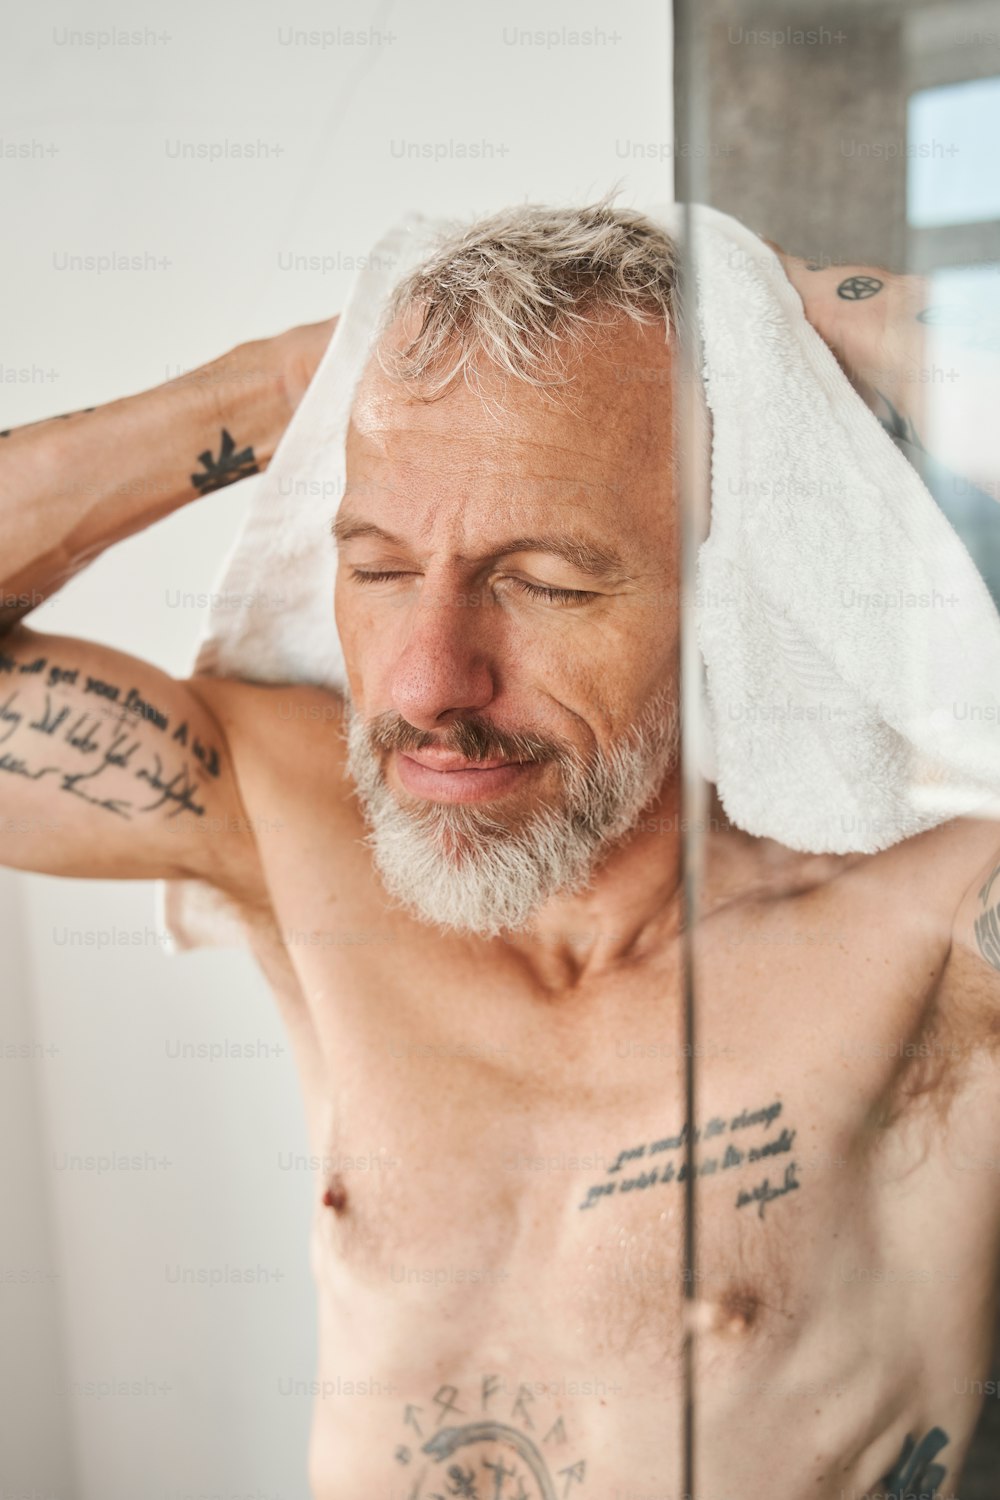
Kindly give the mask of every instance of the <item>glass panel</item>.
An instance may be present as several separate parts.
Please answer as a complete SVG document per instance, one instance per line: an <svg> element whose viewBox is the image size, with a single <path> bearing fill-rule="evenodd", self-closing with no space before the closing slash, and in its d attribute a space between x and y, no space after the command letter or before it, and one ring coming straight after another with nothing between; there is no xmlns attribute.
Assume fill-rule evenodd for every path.
<svg viewBox="0 0 1000 1500"><path fill-rule="evenodd" d="M684 759L689 808L706 738L716 753L684 853L694 931L687 944L689 1115L699 1131L686 1206L687 1380L680 1430L689 1495L993 1497L1000 1459L994 1315L1000 1224L1000 1075L997 1071L1000 701L1000 4L809 4L802 0L679 0L675 6L678 197L728 214L772 245L799 300L775 302L769 270L748 282L748 301L766 298L770 323L728 306L730 354L770 388L779 364L802 372L783 404L729 411L708 346L705 360L714 427L709 548L700 552L708 482L696 475L690 446L679 442L689 572L733 531L746 539L730 576L755 604L735 620L730 653L710 654L716 601L681 587L685 646ZM687 232L683 302L698 329L720 316L719 280L741 275L737 258L723 271L695 217ZM740 422L775 423L773 490L765 500L752 444L735 496L721 484ZM816 333L833 353L840 371L799 356ZM829 457L826 486L809 482L816 447ZM695 699L702 638L707 710ZM795 713L815 713L816 734L802 732ZM755 727L738 737L727 730L739 715Z"/></svg>
<svg viewBox="0 0 1000 1500"><path fill-rule="evenodd" d="M918 91L909 98L907 133L908 202L907 215L909 225L921 227L1000 219L1000 173L996 158L996 132L1000 114L1000 77Z"/></svg>

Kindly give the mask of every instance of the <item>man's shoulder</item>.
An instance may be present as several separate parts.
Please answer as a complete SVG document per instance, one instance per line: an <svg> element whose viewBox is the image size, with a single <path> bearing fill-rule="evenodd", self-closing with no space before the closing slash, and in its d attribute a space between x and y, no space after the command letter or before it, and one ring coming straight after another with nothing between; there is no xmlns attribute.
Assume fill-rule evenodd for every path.
<svg viewBox="0 0 1000 1500"><path fill-rule="evenodd" d="M974 888L978 886L990 867L1000 859L1000 822L991 817L969 816L948 820L931 829L896 844L867 860L864 865L870 877L898 887L916 901L925 913L937 912L954 924Z"/></svg>
<svg viewBox="0 0 1000 1500"><path fill-rule="evenodd" d="M209 706L221 722L235 754L253 747L282 744L323 732L331 740L341 740L346 720L346 703L343 695L332 689L305 684L260 682L234 678L197 675L186 680L186 685Z"/></svg>
<svg viewBox="0 0 1000 1500"><path fill-rule="evenodd" d="M993 817L963 817L946 822L873 857L868 866L874 900L880 899L910 915L902 918L919 926L940 950L942 1002L950 1024L959 1024L982 1045L1000 1040L1000 824Z"/></svg>
<svg viewBox="0 0 1000 1500"><path fill-rule="evenodd" d="M745 886L748 893L781 899L799 895L856 908L868 918L884 924L887 935L911 925L920 929L930 944L945 952L960 928L964 934L970 905L1000 859L1000 821L970 817L951 820L875 853L826 854L793 850L770 839L754 837L730 827L722 840L731 881ZM994 892L1000 902L1000 875Z"/></svg>
<svg viewBox="0 0 1000 1500"><path fill-rule="evenodd" d="M199 676L187 680L191 690L205 703L222 729L239 787L240 794L261 860L268 865L269 855L283 857L288 846L322 823L355 827L359 814L347 766L346 704L342 695L330 689L300 684L252 682L230 678Z"/></svg>
<svg viewBox="0 0 1000 1500"><path fill-rule="evenodd" d="M882 971L894 975L914 1001L924 994L944 1035L966 1039L970 1054L986 1058L1000 1043L1000 823L989 817L967 817L948 821L874 854L804 855L765 840L749 841L761 870L760 889L774 918L806 931L834 934L855 967L858 984Z"/></svg>
<svg viewBox="0 0 1000 1500"><path fill-rule="evenodd" d="M243 790L262 782L273 790L278 786L297 787L315 796L319 787L332 791L347 790L346 701L342 694L332 689L305 684L251 682L242 679L198 676L188 680L189 687L209 706L222 728Z"/></svg>

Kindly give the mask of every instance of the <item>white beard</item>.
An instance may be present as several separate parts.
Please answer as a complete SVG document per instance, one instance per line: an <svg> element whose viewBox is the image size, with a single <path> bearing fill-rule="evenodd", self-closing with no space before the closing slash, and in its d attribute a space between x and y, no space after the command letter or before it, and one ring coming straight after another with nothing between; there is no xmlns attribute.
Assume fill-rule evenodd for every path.
<svg viewBox="0 0 1000 1500"><path fill-rule="evenodd" d="M514 828L486 806L427 802L413 806L400 805L388 786L368 730L347 698L348 764L370 832L366 840L387 893L419 919L449 930L490 938L526 928L537 911L553 896L578 893L589 885L599 861L631 831L679 759L679 717L675 699L663 688L650 700L636 725L606 753L599 750L587 766L576 753L560 757L563 791L558 806L541 806Z"/></svg>

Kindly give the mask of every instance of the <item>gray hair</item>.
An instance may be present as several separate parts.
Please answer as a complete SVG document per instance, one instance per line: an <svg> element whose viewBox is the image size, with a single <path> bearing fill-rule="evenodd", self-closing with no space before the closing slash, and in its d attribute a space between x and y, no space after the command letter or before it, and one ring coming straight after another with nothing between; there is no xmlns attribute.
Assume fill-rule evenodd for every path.
<svg viewBox="0 0 1000 1500"><path fill-rule="evenodd" d="M567 348L591 341L610 315L623 315L640 325L663 324L667 340L674 325L679 256L672 237L639 212L613 206L611 193L592 205L572 209L526 204L462 226L450 225L428 258L399 281L387 305L379 331L378 360L387 375L422 388L422 399L432 401L443 395L461 373L469 387L479 390L478 354L484 355L494 371L540 388L566 384ZM422 325L401 348L383 351L384 334L400 315L414 307L422 307Z"/></svg>

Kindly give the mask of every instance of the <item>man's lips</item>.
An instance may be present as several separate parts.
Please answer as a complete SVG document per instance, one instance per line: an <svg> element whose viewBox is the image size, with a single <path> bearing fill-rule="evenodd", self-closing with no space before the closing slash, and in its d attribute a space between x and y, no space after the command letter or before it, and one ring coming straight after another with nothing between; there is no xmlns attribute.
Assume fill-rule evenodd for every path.
<svg viewBox="0 0 1000 1500"><path fill-rule="evenodd" d="M424 749L402 752L407 758L422 766L441 772L494 769L503 765L520 763L510 761L502 757L486 760L471 760L454 751L441 747L428 747Z"/></svg>
<svg viewBox="0 0 1000 1500"><path fill-rule="evenodd" d="M434 747L410 752L396 751L399 778L406 790L418 796L435 801L468 803L488 800L504 793L515 785L533 764L499 759L473 761L453 751Z"/></svg>

